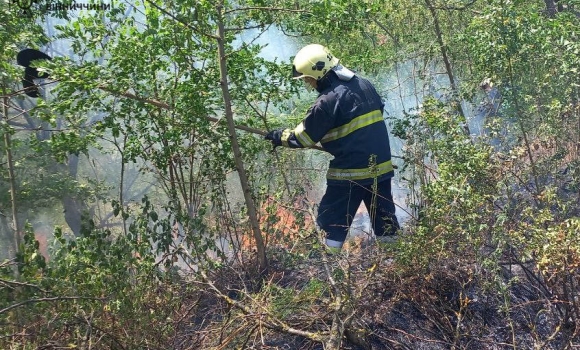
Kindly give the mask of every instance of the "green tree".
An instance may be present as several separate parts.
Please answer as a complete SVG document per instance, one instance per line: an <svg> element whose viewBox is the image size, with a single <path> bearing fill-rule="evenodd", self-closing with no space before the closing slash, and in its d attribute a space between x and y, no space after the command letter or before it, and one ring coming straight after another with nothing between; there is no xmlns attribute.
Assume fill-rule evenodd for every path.
<svg viewBox="0 0 580 350"><path fill-rule="evenodd" d="M144 169L155 174L167 197L168 207L182 213L175 224L185 228L185 238L194 246L207 246L192 243L215 234L215 227L207 227L207 217L209 208L228 208L228 199L223 196L230 172L235 171L238 176L245 205L243 212L247 216L260 268L265 269L267 265L264 242L258 221L256 198L256 184L251 183L243 158L244 146L250 150L256 140L244 139L247 144L240 145L236 124L258 124L251 116L236 115L236 111L249 110L248 102L260 105L266 96L272 104L283 100L292 90L287 78L286 67L258 57L260 47L249 43L236 44L235 39L240 32L253 27L252 11L229 3L213 5L195 2L163 3L147 1L140 8L121 4L101 17L88 15L59 28L62 37L70 39L77 54L91 57L79 65L58 57L51 64L51 75L60 81L55 89L56 98L48 104L54 114L64 115L70 126L89 127L84 121L97 111L105 117L89 130L67 134L65 140L70 143L75 135L100 135L112 141L121 156L122 174L125 164L138 161ZM120 194L118 201L122 207L127 203ZM132 8L136 13L128 16L121 15ZM243 235L244 227L240 226L234 234ZM227 123L216 122L222 115ZM198 18L192 22L184 18ZM248 101L250 95L257 101Z"/></svg>
<svg viewBox="0 0 580 350"><path fill-rule="evenodd" d="M5 24L0 31L0 41L3 45L3 49L0 55L0 79L2 98L2 102L0 125L0 132L2 139L0 160L1 166L1 177L4 181L0 185L0 211L5 218L9 218L11 223L11 230L6 230L3 226L2 245L10 252L9 256L14 257L18 246L21 242L21 236L23 228L23 221L20 215L24 209L19 198L22 179L17 178L18 170L22 168L18 164L22 164L19 151L21 144L20 139L14 139L15 133L19 128L14 120L19 114L19 109L13 100L18 98L23 92L20 87L20 81L24 74L22 68L14 65L20 45L38 46L47 41L43 33L41 27L35 24L32 19L17 15L16 10L11 6L3 6L0 12L0 20ZM10 238L4 236L8 234Z"/></svg>

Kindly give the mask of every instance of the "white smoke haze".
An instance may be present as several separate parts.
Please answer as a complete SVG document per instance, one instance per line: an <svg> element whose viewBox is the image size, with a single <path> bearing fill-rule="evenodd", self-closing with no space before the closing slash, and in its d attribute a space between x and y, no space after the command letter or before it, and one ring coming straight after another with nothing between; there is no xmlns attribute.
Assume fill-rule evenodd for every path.
<svg viewBox="0 0 580 350"><path fill-rule="evenodd" d="M375 76L364 76L374 83L385 101L385 116L388 129L392 130L391 118L401 118L406 113L415 113L420 109L424 96L438 93L449 86L445 78L432 78L428 84L416 77L417 68L412 61L395 65L394 69L383 72ZM90 180L100 182L110 189L106 197L115 198L119 192L118 185L120 181L121 157L112 145L103 143L101 149L91 150L89 159L81 155L79 170L80 182ZM259 56L270 61L282 62L290 67L290 60L302 45L297 39L288 37L278 27L270 26L266 30L253 29L242 32L233 44L238 47L244 44L264 45ZM123 197L129 202L138 203L145 194L154 194L153 199L162 204L166 199L152 174L142 170L147 168L147 163L126 164ZM398 220L403 224L410 218L409 204L414 200L409 196L411 192L401 173L404 142L391 134L390 138L392 153L395 157L392 162L398 167L393 180L393 195L396 203ZM309 191L310 200L318 202L324 192L325 183L324 176L329 157L321 151L304 151L309 152L306 158L307 163L301 166L319 174L315 188ZM43 50L54 56L65 55L79 63L81 59L72 55L71 43L62 39L56 39ZM370 233L370 223L366 210L360 210L353 224L351 236L364 235ZM243 198L237 178L231 174L228 178L229 200L236 206L243 203ZM57 33L54 26L66 24L66 20L55 18L48 15L44 20L47 34L54 37ZM306 105L314 101L316 95L305 91L294 101L288 101L288 106ZM94 213L103 224L112 224L107 213L111 207L100 204L95 207ZM476 118L469 118L471 129L479 132L482 121ZM40 216L36 221L48 220L48 218ZM467 104L465 110L474 111ZM101 119L105 115L97 115L95 119ZM276 113L276 109L270 109L270 113Z"/></svg>

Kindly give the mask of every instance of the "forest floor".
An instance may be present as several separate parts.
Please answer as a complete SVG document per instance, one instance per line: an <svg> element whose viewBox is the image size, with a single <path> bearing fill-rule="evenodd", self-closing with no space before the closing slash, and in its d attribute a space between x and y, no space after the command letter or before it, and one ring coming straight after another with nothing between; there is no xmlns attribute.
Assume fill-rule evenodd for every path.
<svg viewBox="0 0 580 350"><path fill-rule="evenodd" d="M313 256L289 262L286 253L274 254L270 262L271 269L261 282L247 274L231 270L215 277L212 285L223 291L228 291L227 298L209 292L199 299L196 313L189 326L183 328L178 339L180 349L208 348L227 349L323 349L322 343L297 334L293 330L324 334L330 329L337 303L342 303L340 318L346 325L341 348L354 350L403 349L421 350L426 349L580 349L579 325L569 317L567 309L550 295L544 284L539 281L532 266L506 264L493 274L477 264L462 264L458 261L449 261L419 273L391 258L388 250L373 245L368 247L355 249L335 259L327 261L320 256ZM236 303L247 308L232 307ZM328 282L331 275L334 283Z"/></svg>

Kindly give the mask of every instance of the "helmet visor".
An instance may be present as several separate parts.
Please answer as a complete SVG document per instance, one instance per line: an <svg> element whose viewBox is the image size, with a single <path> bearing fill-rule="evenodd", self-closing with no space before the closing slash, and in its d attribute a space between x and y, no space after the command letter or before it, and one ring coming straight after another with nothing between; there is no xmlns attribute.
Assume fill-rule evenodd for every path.
<svg viewBox="0 0 580 350"><path fill-rule="evenodd" d="M298 79L296 78L300 78L304 76L302 73L298 72L295 65L293 65L292 68L292 74L293 78Z"/></svg>

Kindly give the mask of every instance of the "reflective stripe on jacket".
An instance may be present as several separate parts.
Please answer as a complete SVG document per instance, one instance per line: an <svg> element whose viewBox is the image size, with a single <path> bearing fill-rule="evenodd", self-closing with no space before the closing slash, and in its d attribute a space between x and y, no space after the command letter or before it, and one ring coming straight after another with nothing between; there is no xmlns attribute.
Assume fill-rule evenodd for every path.
<svg viewBox="0 0 580 350"><path fill-rule="evenodd" d="M384 104L375 89L369 81L356 75L348 81L342 81L331 71L319 84L317 89L320 93L316 101L309 110L306 117L294 130L286 129L282 136L282 145L289 147L310 147L320 142L323 148L335 157L330 163L327 175L328 182L338 184L347 181L356 181L362 184L371 184L376 177L379 181L393 176L393 171L388 133L383 116L383 110Z"/></svg>

